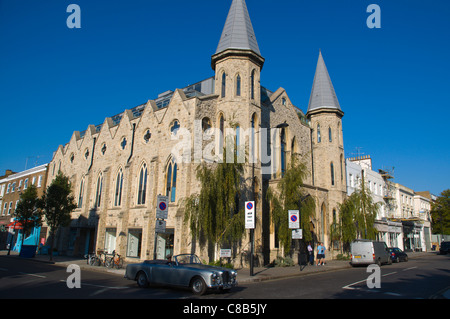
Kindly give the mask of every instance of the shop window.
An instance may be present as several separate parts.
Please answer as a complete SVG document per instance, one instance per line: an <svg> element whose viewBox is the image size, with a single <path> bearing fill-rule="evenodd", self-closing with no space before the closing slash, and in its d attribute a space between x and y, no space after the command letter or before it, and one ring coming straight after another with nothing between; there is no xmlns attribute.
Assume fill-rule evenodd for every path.
<svg viewBox="0 0 450 319"><path fill-rule="evenodd" d="M142 229L131 229L128 231L127 250L127 257L140 257L141 253L142 237Z"/></svg>

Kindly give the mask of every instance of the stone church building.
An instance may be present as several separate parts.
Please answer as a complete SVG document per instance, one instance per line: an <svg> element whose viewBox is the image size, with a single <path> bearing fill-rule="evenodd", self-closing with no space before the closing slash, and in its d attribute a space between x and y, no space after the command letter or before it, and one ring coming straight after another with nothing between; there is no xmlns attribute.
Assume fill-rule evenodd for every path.
<svg viewBox="0 0 450 319"><path fill-rule="evenodd" d="M343 115L321 53L319 55L309 106L306 114L294 105L283 87L272 92L262 86L264 59L257 42L245 1L233 0L216 52L211 59L214 76L185 88L167 91L143 104L106 119L102 124L89 126L84 132L75 131L67 144L58 147L49 166L48 186L60 171L70 178L78 208L72 212L72 225L60 231L57 237L58 251L71 255L80 255L100 249L118 252L128 260L163 259L168 255L194 252L208 262L208 252L192 241L189 228L184 222L183 199L199 191L199 183L195 177L198 164L221 152L228 131L235 135L236 146L251 155L254 161L245 163L245 181L254 178L256 209L255 252L259 264L270 262L281 253L270 217L270 205L264 202L263 190L269 186L275 188L294 153L306 164L310 173L305 181L305 189L316 200L316 213L311 222L316 241L323 241L329 247L329 227L336 215L338 204L345 198L346 188L342 119ZM165 233L155 233L157 195L168 196L168 214ZM235 253L234 264L244 264L250 248L248 235Z"/></svg>

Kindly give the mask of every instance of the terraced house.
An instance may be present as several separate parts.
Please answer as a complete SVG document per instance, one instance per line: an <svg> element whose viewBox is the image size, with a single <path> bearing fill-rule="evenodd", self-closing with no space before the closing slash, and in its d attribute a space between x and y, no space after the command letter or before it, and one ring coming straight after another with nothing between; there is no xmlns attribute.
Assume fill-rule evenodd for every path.
<svg viewBox="0 0 450 319"><path fill-rule="evenodd" d="M215 54L211 58L212 76L187 87L164 92L155 98L115 116L107 117L102 124L92 125L82 132L75 131L67 144L58 147L50 164L47 186L51 183L59 170L70 177L78 207L73 213L71 226L59 233L58 250L68 254L79 255L98 249L115 250L129 260L163 258L171 254L194 252L207 261L207 252L193 241L189 228L184 222L184 210L182 199L199 192L200 185L196 178L195 168L203 161L209 160L222 152L227 131L235 137L235 146L251 155L254 159L245 163L244 181L254 180L256 207L255 252L259 264L272 260L280 250L270 215L270 205L265 204L264 190L269 186L277 187L293 153L306 164L309 174L304 188L316 199L316 215L310 220L316 240L328 242L329 226L337 212L337 204L342 202L346 193L346 180L344 156L343 115L320 50L315 76L309 75L313 84L310 102L306 113L296 107L282 87L273 91L264 87L263 67L266 62L260 50L245 1L233 0ZM155 233L157 195L169 196L168 214L165 233ZM247 263L244 257L250 249L247 236L234 253L234 263ZM186 83L193 83L197 79L186 79Z"/></svg>

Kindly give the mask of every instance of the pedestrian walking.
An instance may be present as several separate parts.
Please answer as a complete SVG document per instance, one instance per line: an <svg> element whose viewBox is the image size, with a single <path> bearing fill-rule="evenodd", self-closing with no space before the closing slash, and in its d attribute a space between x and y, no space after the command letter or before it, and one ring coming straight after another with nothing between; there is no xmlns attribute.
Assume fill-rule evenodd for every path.
<svg viewBox="0 0 450 319"><path fill-rule="evenodd" d="M325 253L326 248L325 247L322 242L319 242L319 244L317 250L317 266L320 265L324 265Z"/></svg>
<svg viewBox="0 0 450 319"><path fill-rule="evenodd" d="M310 265L314 265L314 253L313 249L310 242L309 244L308 242L308 246L307 248L309 256L309 261Z"/></svg>

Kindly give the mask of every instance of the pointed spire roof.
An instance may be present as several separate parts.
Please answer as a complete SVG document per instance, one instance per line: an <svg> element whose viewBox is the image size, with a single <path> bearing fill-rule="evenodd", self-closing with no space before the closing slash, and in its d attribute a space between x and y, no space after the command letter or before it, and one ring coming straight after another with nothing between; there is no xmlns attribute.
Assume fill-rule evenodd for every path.
<svg viewBox="0 0 450 319"><path fill-rule="evenodd" d="M333 86L328 72L322 55L321 51L320 51L313 85L309 103L308 112L318 109L325 108L332 109L336 109L342 112Z"/></svg>
<svg viewBox="0 0 450 319"><path fill-rule="evenodd" d="M228 15L216 53L216 54L229 49L238 49L251 50L261 56L261 55L252 24L249 15L245 0L233 0Z"/></svg>

